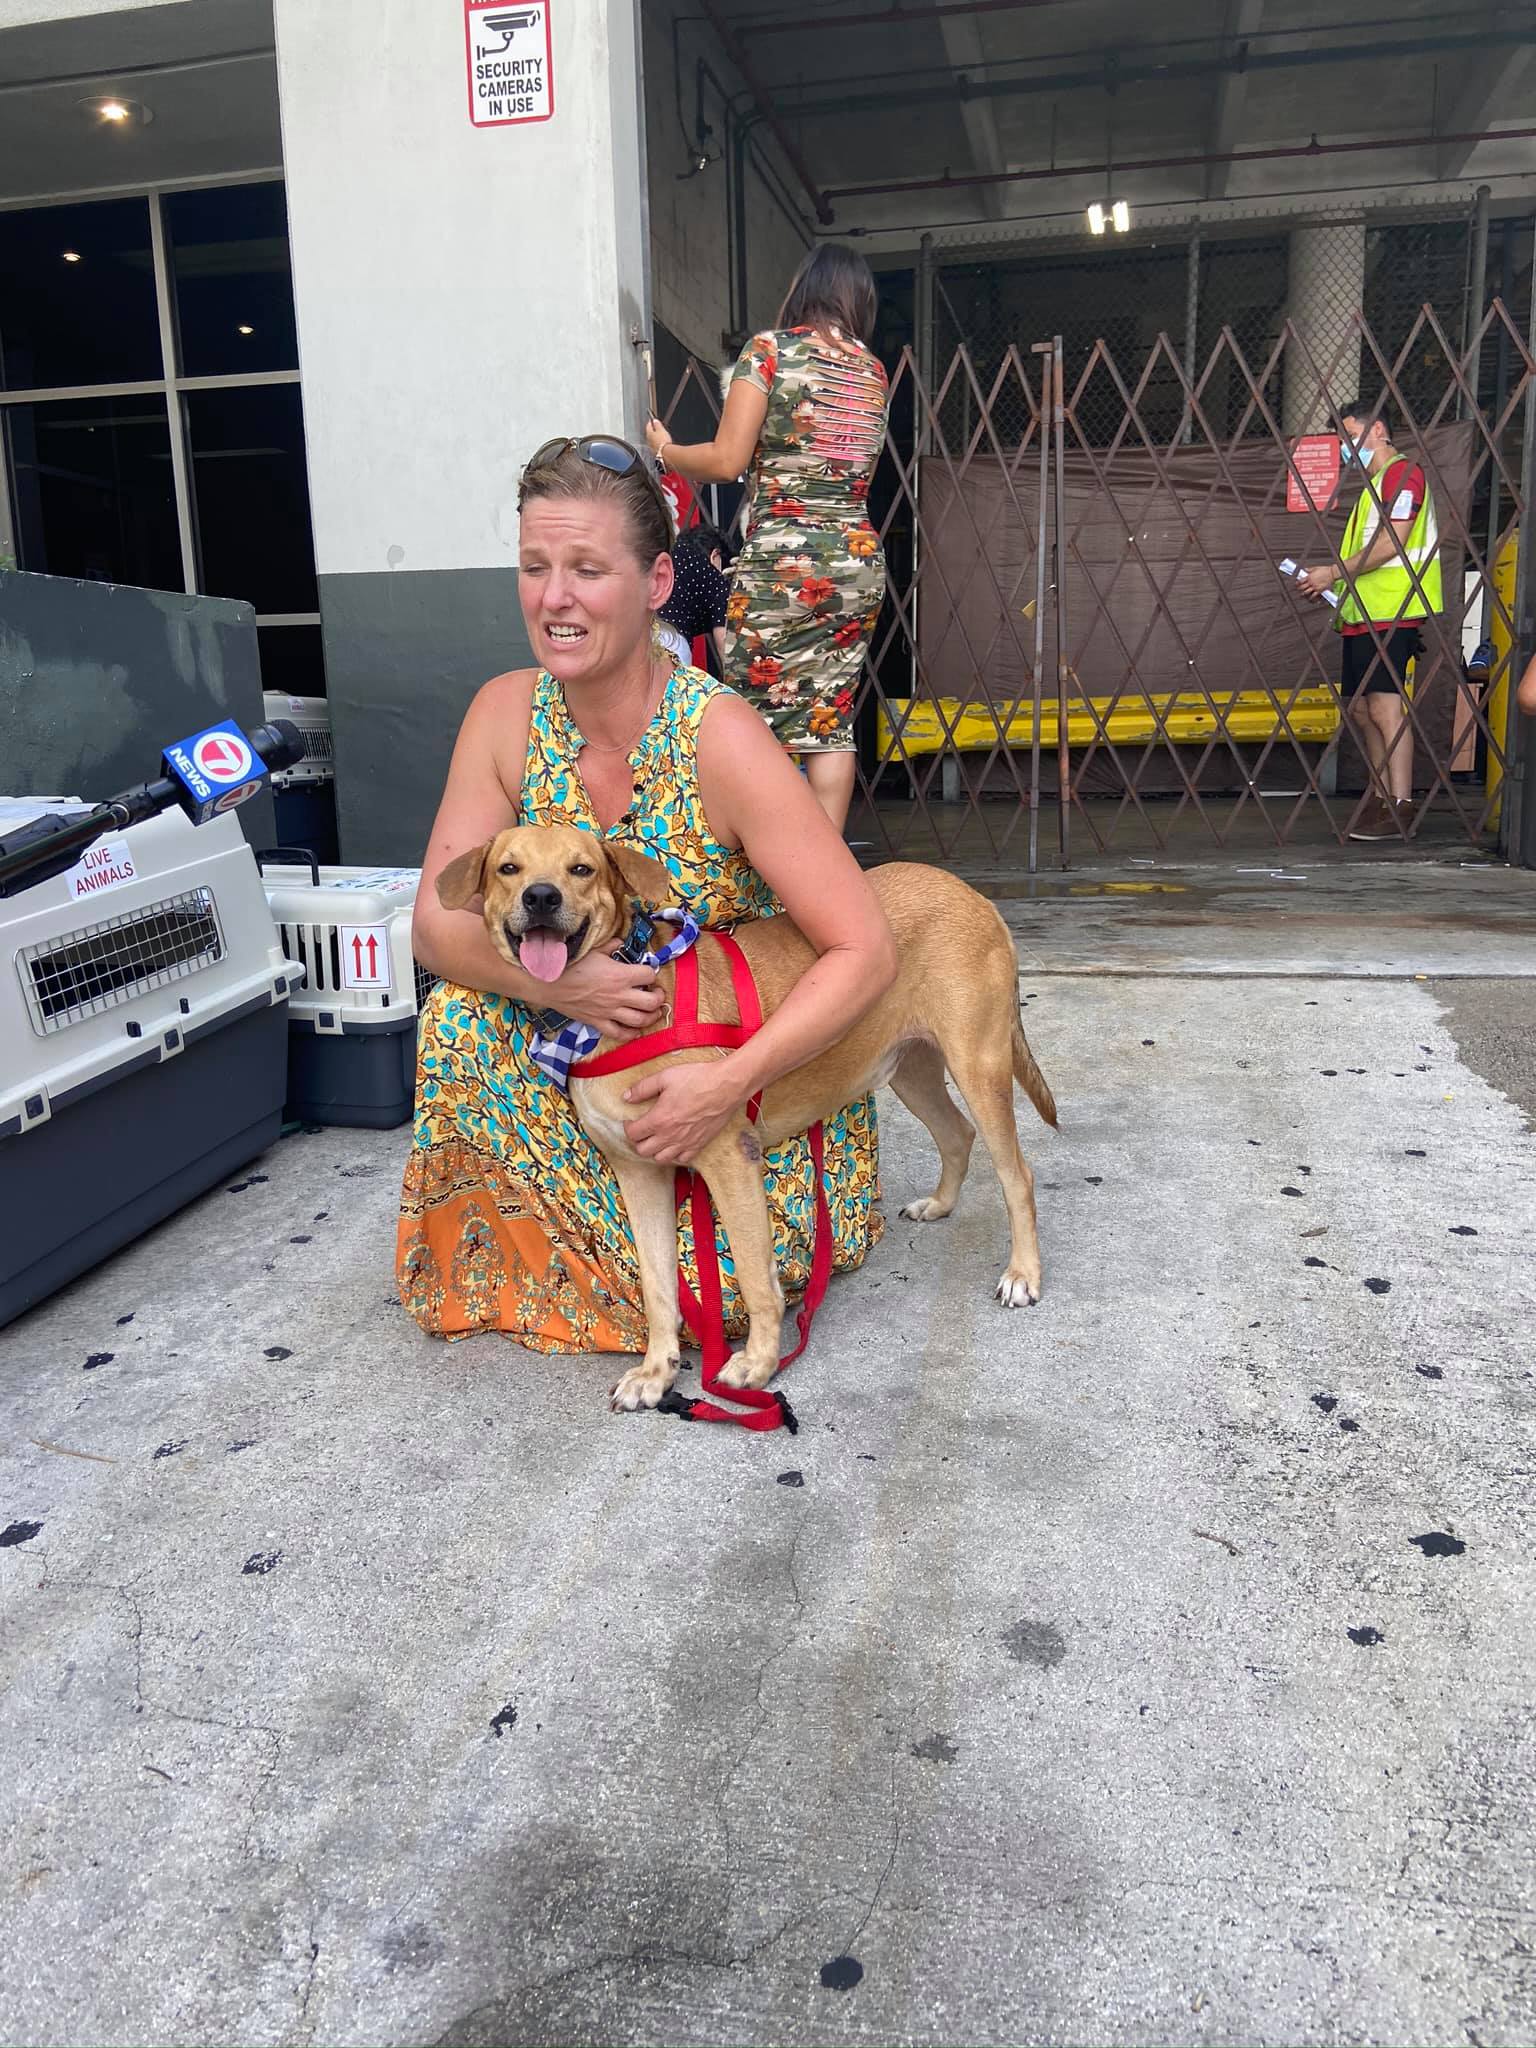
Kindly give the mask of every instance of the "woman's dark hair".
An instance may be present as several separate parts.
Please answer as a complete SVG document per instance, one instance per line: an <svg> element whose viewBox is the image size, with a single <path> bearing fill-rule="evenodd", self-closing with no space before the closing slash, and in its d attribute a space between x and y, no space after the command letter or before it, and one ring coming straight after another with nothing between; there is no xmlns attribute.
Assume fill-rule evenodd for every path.
<svg viewBox="0 0 1536 2048"><path fill-rule="evenodd" d="M642 456L628 472L620 474L583 458L574 442L557 455L536 467L530 464L519 479L518 510L531 500L545 498L610 501L619 505L623 512L629 543L640 566L648 571L658 555L670 554L672 546L672 522L663 493Z"/></svg>
<svg viewBox="0 0 1536 2048"><path fill-rule="evenodd" d="M716 526L700 522L681 530L673 552L691 554L706 563L712 553L718 553L723 564L730 564L731 550L723 535Z"/></svg>
<svg viewBox="0 0 1536 2048"><path fill-rule="evenodd" d="M873 276L864 258L846 245L828 242L815 245L801 262L791 282L776 323L781 328L837 324L844 333L868 344L874 335L879 299Z"/></svg>

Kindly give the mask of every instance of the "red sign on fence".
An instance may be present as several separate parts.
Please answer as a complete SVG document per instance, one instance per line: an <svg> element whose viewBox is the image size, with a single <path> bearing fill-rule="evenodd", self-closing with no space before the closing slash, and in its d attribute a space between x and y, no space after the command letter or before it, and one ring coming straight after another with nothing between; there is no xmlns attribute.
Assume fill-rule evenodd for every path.
<svg viewBox="0 0 1536 2048"><path fill-rule="evenodd" d="M1294 469L1287 472L1286 510L1290 512L1323 511L1331 503L1338 487L1341 463L1339 438L1331 433L1301 436L1296 442L1292 452Z"/></svg>

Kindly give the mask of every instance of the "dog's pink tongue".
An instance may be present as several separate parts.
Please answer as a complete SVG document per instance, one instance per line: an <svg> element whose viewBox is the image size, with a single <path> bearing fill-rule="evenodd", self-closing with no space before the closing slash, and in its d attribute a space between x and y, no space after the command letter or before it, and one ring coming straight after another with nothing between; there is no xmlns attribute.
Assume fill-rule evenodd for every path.
<svg viewBox="0 0 1536 2048"><path fill-rule="evenodd" d="M560 977L567 965L567 949L563 939L546 930L532 930L523 935L519 949L519 963L530 973L542 982L553 982Z"/></svg>

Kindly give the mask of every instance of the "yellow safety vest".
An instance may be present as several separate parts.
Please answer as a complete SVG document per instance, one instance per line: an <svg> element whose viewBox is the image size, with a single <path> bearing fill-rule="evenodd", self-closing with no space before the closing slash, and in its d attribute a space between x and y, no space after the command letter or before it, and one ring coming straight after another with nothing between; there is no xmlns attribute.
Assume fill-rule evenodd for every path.
<svg viewBox="0 0 1536 2048"><path fill-rule="evenodd" d="M1340 599L1335 616L1338 627L1368 622L1380 626L1425 617L1443 609L1439 535L1432 495L1426 482L1425 495L1402 548L1407 559L1396 554L1384 564L1356 577L1353 589L1342 579L1333 586ZM1379 530L1383 511L1378 477L1370 476L1352 511L1341 550L1346 559L1369 546ZM1407 563L1412 563L1418 579L1417 585Z"/></svg>

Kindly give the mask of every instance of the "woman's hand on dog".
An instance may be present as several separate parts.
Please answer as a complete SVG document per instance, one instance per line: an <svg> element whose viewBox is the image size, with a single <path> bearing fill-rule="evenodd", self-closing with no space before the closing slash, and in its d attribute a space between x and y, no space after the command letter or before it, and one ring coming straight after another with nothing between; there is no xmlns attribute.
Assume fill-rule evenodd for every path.
<svg viewBox="0 0 1536 2048"><path fill-rule="evenodd" d="M666 1003L653 968L617 961L604 954L594 953L580 958L549 986L550 1001L562 1012L598 1030L605 1037L623 1043L658 1026Z"/></svg>
<svg viewBox="0 0 1536 2048"><path fill-rule="evenodd" d="M645 1114L625 1127L627 1138L637 1153L664 1165L690 1164L742 1107L742 1099L730 1075L728 1062L692 1063L664 1069L636 1081L624 1094L626 1104L648 1104Z"/></svg>

